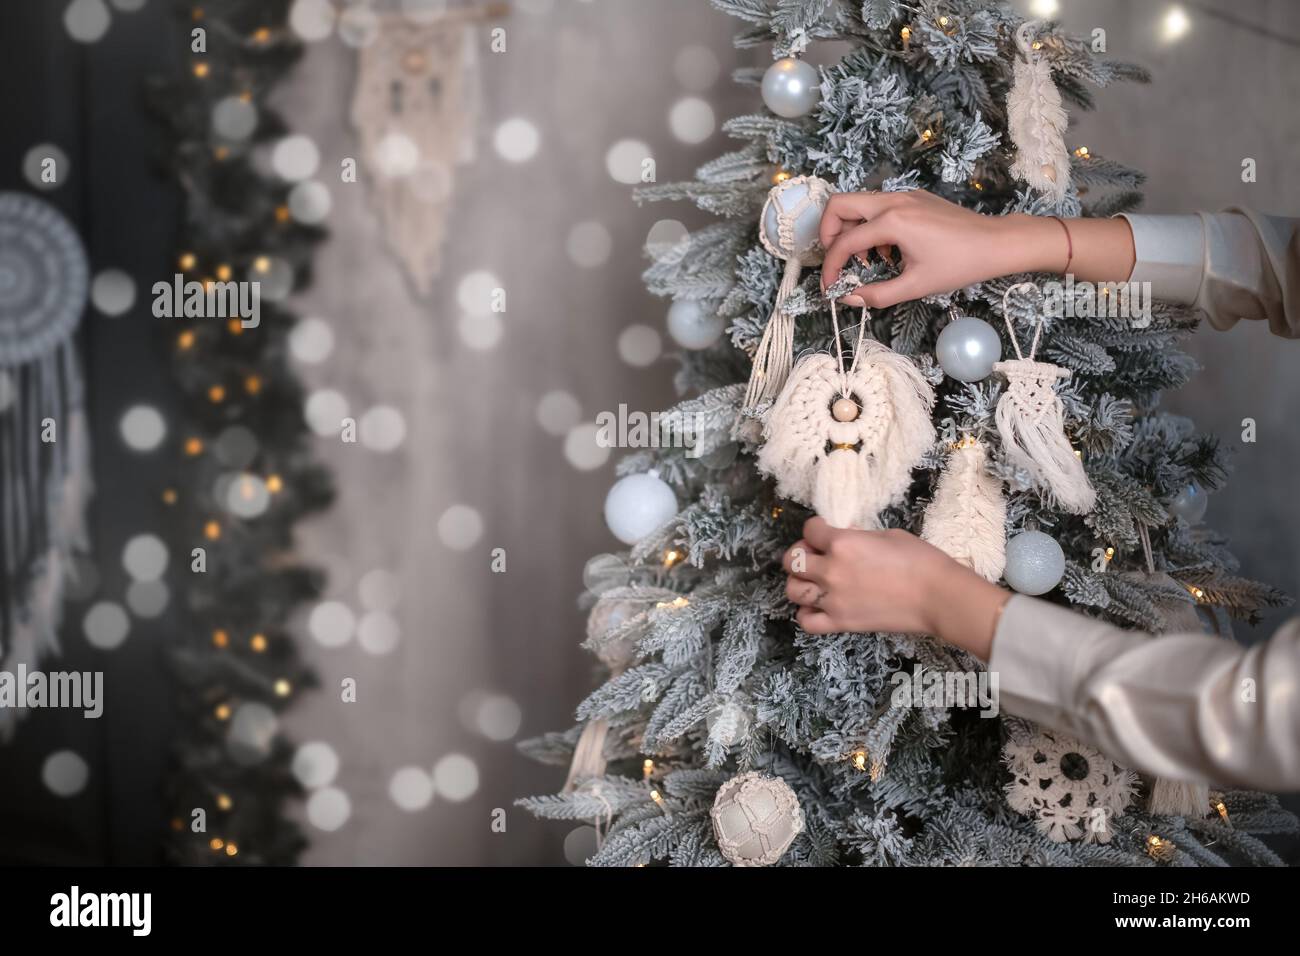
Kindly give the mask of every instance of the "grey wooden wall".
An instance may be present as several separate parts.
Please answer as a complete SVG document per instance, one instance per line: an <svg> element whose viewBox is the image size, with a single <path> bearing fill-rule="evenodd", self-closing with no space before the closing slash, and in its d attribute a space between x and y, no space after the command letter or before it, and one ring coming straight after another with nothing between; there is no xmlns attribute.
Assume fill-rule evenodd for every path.
<svg viewBox="0 0 1300 956"><path fill-rule="evenodd" d="M520 0L505 25L509 52L483 58L484 107L475 166L461 170L443 275L429 300L416 299L384 246L367 187L332 184L331 239L319 255L316 282L300 306L330 323L337 341L329 359L303 370L312 387L338 389L356 416L377 404L393 405L406 417L406 440L388 455L322 438L320 450L338 474L338 507L304 532L300 547L325 559L333 572L329 596L361 614L360 581L376 567L394 571L403 589L394 614L403 636L392 654L370 655L354 639L336 648L305 641L325 684L291 718L298 741L327 741L341 758L336 786L350 798L351 817L332 833L314 829L307 863L559 863L565 827L537 824L510 806L517 795L554 790L563 774L531 765L475 726L481 694L505 695L521 709L521 736L568 725L574 704L593 685L576 604L585 560L614 546L599 512L613 467L579 471L565 458L564 441L539 427L535 410L542 395L558 388L576 397L585 421L606 408L660 408L671 398L669 361L635 369L618 358L618 335L636 322L663 330L664 306L640 288L641 244L656 219L700 222L687 208L638 208L606 170L606 152L616 140L635 138L652 147L660 181L682 177L726 147L720 132L693 146L674 138L668 119L671 106L686 94L709 100L718 120L756 107L756 94L729 84L727 72L746 58L729 47L734 24L700 0ZM1190 11L1194 28L1181 42L1163 47L1156 38L1164 3L1062 0L1064 20L1078 31L1104 26L1113 53L1150 66L1155 83L1100 93L1100 113L1080 118L1072 140L1148 171L1148 212L1180 212L1244 203L1283 213L1300 213L1300 187L1295 179L1300 74L1296 49ZM1287 410L1296 407L1300 347L1253 329L1198 334L1193 347L1207 371L1168 404L1235 443L1244 416L1258 421L1259 442L1243 447L1234 484L1211 501L1209 519L1235 539L1246 572L1300 592L1300 515L1291 500L1300 442ZM332 40L313 46L284 99L297 130L314 137L327 170L360 148L347 119L356 54ZM467 756L480 772L477 790L460 803L438 794L424 810L402 811L389 795L390 778L403 766L429 768L451 752ZM461 335L457 282L475 269L492 271L510 295L497 346L473 349ZM498 123L515 115L529 119L541 133L537 157L519 166L501 160L491 143ZM1300 6L1286 0L1236 0L1223 9L1300 36ZM584 269L565 252L572 226L599 221L612 239L607 263ZM452 505L469 505L482 518L482 533L467 551L449 549L437 528ZM714 85L696 91L698 65L673 63L692 44L712 49L724 72ZM335 689L346 676L358 680L359 701L341 704ZM1246 155L1259 161L1258 183L1240 182L1240 161ZM490 551L499 547L507 554L507 573L490 572ZM506 833L490 829L493 809L505 809ZM444 766L453 785L464 776Z"/></svg>

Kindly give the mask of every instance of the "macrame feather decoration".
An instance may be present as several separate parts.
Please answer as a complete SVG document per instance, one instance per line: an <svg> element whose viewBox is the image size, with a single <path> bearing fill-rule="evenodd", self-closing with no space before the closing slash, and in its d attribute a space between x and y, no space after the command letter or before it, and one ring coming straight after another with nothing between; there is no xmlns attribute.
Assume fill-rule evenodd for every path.
<svg viewBox="0 0 1300 956"><path fill-rule="evenodd" d="M84 389L73 339L86 304L89 270L84 248L73 226L50 204L24 193L0 193L0 670L12 671L20 664L35 669L46 652L56 650L64 588L72 573L72 554L86 549L85 508L92 491L88 434L83 407ZM13 710L0 708L0 734L10 733Z"/></svg>
<svg viewBox="0 0 1300 956"><path fill-rule="evenodd" d="M1007 99L1008 131L1016 150L1015 158L1010 168L1013 175L1059 203L1065 196L1070 180L1070 165L1064 137L1067 126L1067 114L1063 108L1060 93L1052 79L1050 64L1041 52L1033 49L1030 37L1041 23L1027 20L1016 30L1015 41L1019 54L1013 63L1013 83Z"/></svg>
<svg viewBox="0 0 1300 956"><path fill-rule="evenodd" d="M362 160L369 175L388 246L399 259L418 293L427 296L440 269L448 215L455 193L455 166L475 159L475 131L481 100L474 21L495 14L495 8L474 7L449 10L430 22L414 22L406 16L381 16L377 37L359 50L358 77L350 116L361 138Z"/></svg>
<svg viewBox="0 0 1300 956"><path fill-rule="evenodd" d="M776 478L778 494L813 508L835 528L879 528L879 512L900 498L910 485L912 470L936 440L930 413L935 395L912 361L867 336L868 314L864 308L851 366L845 366L835 301L830 298L836 356L820 353L802 356L771 409L765 428L765 442L757 456L759 470Z"/></svg>
<svg viewBox="0 0 1300 956"><path fill-rule="evenodd" d="M761 217L760 238L765 249L776 258L783 259L786 264L776 296L775 305L755 354L744 403L745 409L755 409L779 394L790 372L793 361L794 318L783 309L787 301L799 285L803 267L819 265L825 252L816 238L808 240L798 225L813 216L819 221L832 192L830 185L817 177L805 176L787 180L770 189ZM767 224L774 219L777 235L771 236Z"/></svg>
<svg viewBox="0 0 1300 956"><path fill-rule="evenodd" d="M954 446L931 502L926 509L921 537L989 581L997 581L1004 571L1006 537L1005 528L1006 504L1001 481L987 472L987 448L973 437L966 437Z"/></svg>
<svg viewBox="0 0 1300 956"><path fill-rule="evenodd" d="M1095 492L1064 431L1064 408L1055 390L1055 382L1070 378L1070 371L1054 364L1036 361L1034 357L1041 337L1042 317L1038 317L1028 359L1022 353L1007 306L1008 296L1018 288L1033 288L1032 283L1020 283L1009 287L1003 297L1004 318L1017 359L995 363L994 369L1006 377L1008 384L997 405L996 421L1005 457L1014 465L1026 471L1064 510L1085 515L1095 505Z"/></svg>

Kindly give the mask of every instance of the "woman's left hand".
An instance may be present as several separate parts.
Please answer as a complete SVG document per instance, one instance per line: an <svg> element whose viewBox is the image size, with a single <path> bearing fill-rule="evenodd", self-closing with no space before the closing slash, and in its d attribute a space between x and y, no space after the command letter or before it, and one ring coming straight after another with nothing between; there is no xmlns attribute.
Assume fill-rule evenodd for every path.
<svg viewBox="0 0 1300 956"><path fill-rule="evenodd" d="M933 634L987 659L994 623L1009 593L984 580L935 547L902 530L865 531L833 528L820 516L805 522L803 539L790 548L783 557L783 568L788 572L786 595L798 606L797 621L809 634L890 632Z"/></svg>

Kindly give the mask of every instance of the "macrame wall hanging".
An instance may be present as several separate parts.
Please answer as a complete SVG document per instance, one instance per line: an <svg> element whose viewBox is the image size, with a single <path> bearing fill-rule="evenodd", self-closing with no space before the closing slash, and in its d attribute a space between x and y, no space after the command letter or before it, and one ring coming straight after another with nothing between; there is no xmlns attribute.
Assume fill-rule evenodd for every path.
<svg viewBox="0 0 1300 956"><path fill-rule="evenodd" d="M867 336L868 314L864 308L851 364L845 364L835 299L844 294L837 285L828 291L836 354L816 353L803 356L795 366L766 419L765 440L756 460L760 471L777 478L777 493L812 508L835 528L878 528L880 511L898 499L911 483L911 472L936 439L930 411L934 401L933 391L912 361Z"/></svg>
<svg viewBox="0 0 1300 956"><path fill-rule="evenodd" d="M1013 84L1007 98L1008 133L1015 148L1015 157L1010 169L1014 176L1059 203L1064 199L1070 180L1070 162L1064 139L1068 121L1059 92L1052 78L1050 64L1041 49L1036 50L1030 38L1040 25L1039 21L1026 21L1016 30L1015 41L1018 53L1013 65Z"/></svg>
<svg viewBox="0 0 1300 956"><path fill-rule="evenodd" d="M455 166L474 161L476 128L481 104L476 23L504 12L499 5L452 8L427 23L396 14L380 17L377 38L359 50L358 77L350 116L360 135L362 161L377 206L388 246L400 261L417 293L428 295L440 270L448 216L455 192Z"/></svg>
<svg viewBox="0 0 1300 956"><path fill-rule="evenodd" d="M1015 290L1036 288L1026 281L1007 288L1002 302L1005 321L1017 359L995 363L994 370L1006 377L1008 385L997 405L996 421L1004 453L1009 462L1029 473L1035 484L1064 509L1075 514L1087 514L1095 505L1095 492L1064 431L1064 407L1055 390L1056 383L1070 378L1070 371L1060 366L1034 360L1042 330L1042 315L1037 318L1028 358L1023 355L1008 307L1008 298Z"/></svg>
<svg viewBox="0 0 1300 956"><path fill-rule="evenodd" d="M83 385L73 339L86 304L89 272L85 250L72 224L47 202L22 193L0 192L0 610L0 670L13 670L19 663L34 668L45 652L56 649L64 583L70 574L72 552L86 549L85 507L91 493L90 460L83 404ZM7 730L4 714L15 712L0 709L0 732Z"/></svg>

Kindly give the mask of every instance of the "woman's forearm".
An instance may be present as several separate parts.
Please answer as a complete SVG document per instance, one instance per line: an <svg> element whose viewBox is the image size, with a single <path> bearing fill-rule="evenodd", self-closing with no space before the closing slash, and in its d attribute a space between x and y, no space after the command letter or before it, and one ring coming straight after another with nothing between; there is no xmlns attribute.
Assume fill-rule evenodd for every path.
<svg viewBox="0 0 1300 956"><path fill-rule="evenodd" d="M1077 280L1098 283L1127 281L1133 270L1135 259L1134 239L1127 221L1122 218L1085 218L1057 220L1053 218L1020 214L990 219L999 274L1012 274L1022 272L1071 273Z"/></svg>

